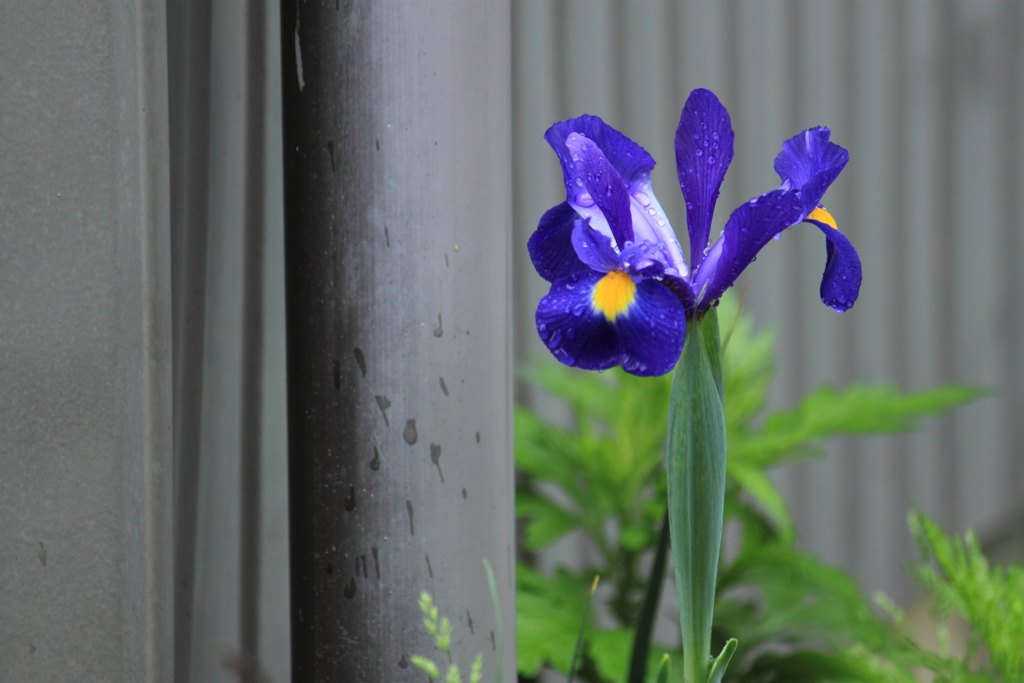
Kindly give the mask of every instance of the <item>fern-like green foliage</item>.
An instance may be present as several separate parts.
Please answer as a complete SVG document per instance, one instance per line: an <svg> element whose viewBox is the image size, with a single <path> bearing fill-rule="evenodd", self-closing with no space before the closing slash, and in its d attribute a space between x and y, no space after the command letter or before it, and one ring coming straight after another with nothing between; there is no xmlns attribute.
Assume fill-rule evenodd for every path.
<svg viewBox="0 0 1024 683"><path fill-rule="evenodd" d="M424 616L423 624L428 634L434 636L436 647L447 656L449 664L443 680L447 683L463 683L458 666L452 662L451 647L452 628L449 618L440 616L438 608L434 605L432 597L427 592L422 592L419 601L419 605ZM429 658L413 654L410 658L411 663L426 673L430 680L440 679L441 675L439 666ZM471 665L469 683L480 683L482 676L482 668L483 662L482 655L478 653Z"/></svg>
<svg viewBox="0 0 1024 683"><path fill-rule="evenodd" d="M962 537L947 536L937 524L919 512L912 512L909 517L910 528L918 544L923 559L911 571L920 585L932 592L935 615L941 624L954 614L966 621L971 630L966 653L962 658L943 658L932 666L937 675L936 680L949 681L968 679L1014 683L1024 682L1024 567L1018 565L992 568L982 553L976 537L970 531Z"/></svg>
<svg viewBox="0 0 1024 683"><path fill-rule="evenodd" d="M795 549L793 526L785 502L766 473L772 467L820 456L824 442L837 435L885 434L914 428L922 417L936 415L980 395L978 389L952 386L907 394L892 386L853 386L841 391L826 387L807 395L794 409L766 412L766 394L774 373L771 333L756 333L728 298L718 309L724 348L725 397L728 444L726 520L739 524L743 537L737 556L720 567L713 650L717 653L731 636L740 642L724 681L833 681L875 679L888 663L887 653L903 656L907 650L887 622L877 619L852 578ZM521 563L518 569L518 665L521 677L534 677L546 664L566 674L593 575L600 573L605 592L598 593L614 628L589 627L579 680L624 682L648 566L665 508L666 491L663 458L671 377L639 378L621 372L585 373L550 362L527 368L522 375L527 382L568 404L573 423L556 424L522 405L516 408L516 464L524 476L517 490L517 515L525 521L524 542L528 550L541 550L570 533L583 533L597 553L591 566L577 571L562 566L547 576ZM648 679L663 675L674 682L682 679L678 648L651 647ZM659 667L665 654L678 659L676 667Z"/></svg>

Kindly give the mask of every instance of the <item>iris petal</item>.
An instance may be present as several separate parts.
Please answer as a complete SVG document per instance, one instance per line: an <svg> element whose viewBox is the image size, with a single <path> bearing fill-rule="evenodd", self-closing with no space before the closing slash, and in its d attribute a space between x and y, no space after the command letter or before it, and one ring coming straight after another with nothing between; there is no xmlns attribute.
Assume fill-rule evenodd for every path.
<svg viewBox="0 0 1024 683"><path fill-rule="evenodd" d="M672 369L679 357L685 337L685 318L683 306L669 289L653 279L637 283L628 306L614 317L614 323L593 304L594 288L609 275L590 270L554 281L548 295L541 300L536 313L537 332L556 358L566 364L588 369L602 370L619 365L632 374L646 376L664 374Z"/></svg>
<svg viewBox="0 0 1024 683"><path fill-rule="evenodd" d="M664 211L653 192L650 179L646 178L629 186L631 216L635 242L649 242L659 245L665 254L665 266L670 272L684 277L689 273L683 253L674 231Z"/></svg>
<svg viewBox="0 0 1024 683"><path fill-rule="evenodd" d="M862 269L859 257L854 247L847 237L833 226L821 221L808 218L804 220L818 227L827 236L826 251L827 260L820 288L821 302L840 312L845 311L852 307L857 300L862 279Z"/></svg>
<svg viewBox="0 0 1024 683"><path fill-rule="evenodd" d="M590 219L576 220L572 235L572 245L579 260L591 268L601 272L609 272L615 270L619 267L619 258L612 245L609 237L589 226Z"/></svg>
<svg viewBox="0 0 1024 683"><path fill-rule="evenodd" d="M774 167L783 183L783 189L800 190L805 214L810 212L818 205L827 189L843 169L849 159L848 151L839 145L829 141L830 131L827 127L817 127L806 130L784 142L781 151L775 159Z"/></svg>
<svg viewBox="0 0 1024 683"><path fill-rule="evenodd" d="M544 137L558 155L562 165L566 187L571 190L577 176L575 168L565 144L566 140L571 133L577 133L593 141L599 147L623 180L628 185L648 176L655 165L654 159L639 145L604 122L600 117L588 115L556 123L547 130Z"/></svg>
<svg viewBox="0 0 1024 683"><path fill-rule="evenodd" d="M699 88L690 94L682 111L676 133L675 142L677 173L686 204L686 212L690 243L691 266L696 269L703 260L708 241L713 213L723 179L733 157L734 136L728 112L712 92Z"/></svg>
<svg viewBox="0 0 1024 683"><path fill-rule="evenodd" d="M779 189L753 199L737 208L726 223L723 236L714 244L694 277L693 288L699 293L703 289L704 293L699 304L701 309L706 309L710 302L718 298L730 287L763 247L776 235L800 220L802 213L802 202L797 193Z"/></svg>
<svg viewBox="0 0 1024 683"><path fill-rule="evenodd" d="M656 280L645 280L637 284L634 303L630 308L627 315L617 317L615 326L621 342L622 352L620 363L625 371L638 376L651 376L662 375L670 371L679 359L685 338L685 310L679 299L665 286Z"/></svg>
<svg viewBox="0 0 1024 683"><path fill-rule="evenodd" d="M595 142L576 132L567 135L565 144L578 171L583 182L583 186L575 197L567 199L570 203L585 208L589 205L597 205L608 224L612 235L620 249L633 240L633 232L629 197L626 186L620 175Z"/></svg>
<svg viewBox="0 0 1024 683"><path fill-rule="evenodd" d="M535 317L538 332L540 337L559 361L565 364L591 370L603 370L619 365L621 356L621 345L614 325L591 305L592 290L605 274L595 271L585 271L554 281L548 295L542 298L538 306Z"/></svg>
<svg viewBox="0 0 1024 683"><path fill-rule="evenodd" d="M535 268L542 277L550 282L588 268L578 257L572 243L572 235L574 224L578 217L574 209L568 203L564 202L549 210L542 216L537 229L529 239L528 249Z"/></svg>

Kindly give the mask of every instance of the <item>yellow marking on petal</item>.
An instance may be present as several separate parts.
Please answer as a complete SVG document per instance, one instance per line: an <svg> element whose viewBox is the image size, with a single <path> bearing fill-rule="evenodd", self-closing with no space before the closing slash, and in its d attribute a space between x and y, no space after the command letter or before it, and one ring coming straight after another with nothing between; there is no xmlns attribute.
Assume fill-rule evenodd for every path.
<svg viewBox="0 0 1024 683"><path fill-rule="evenodd" d="M807 215L807 219L814 220L828 225L834 229L838 230L836 222L832 215L824 208L819 206L814 209L811 213Z"/></svg>
<svg viewBox="0 0 1024 683"><path fill-rule="evenodd" d="M623 271L613 271L604 276L595 286L592 292L592 303L595 309L601 312L609 321L614 322L617 317L627 311L635 299L636 286L631 277Z"/></svg>

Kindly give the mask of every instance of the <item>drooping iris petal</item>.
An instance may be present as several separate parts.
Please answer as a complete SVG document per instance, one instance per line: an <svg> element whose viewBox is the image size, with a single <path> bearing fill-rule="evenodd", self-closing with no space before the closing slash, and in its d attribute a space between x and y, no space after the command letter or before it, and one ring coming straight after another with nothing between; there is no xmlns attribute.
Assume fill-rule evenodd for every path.
<svg viewBox="0 0 1024 683"><path fill-rule="evenodd" d="M713 213L723 179L733 157L734 136L728 112L712 92L699 88L690 94L682 111L675 138L677 173L686 204L687 223L689 232L691 265L695 270L703 260L708 241Z"/></svg>
<svg viewBox="0 0 1024 683"><path fill-rule="evenodd" d="M596 271L585 271L554 281L548 295L542 298L536 311L535 318L539 336L559 361L567 365L593 370L604 370L620 364L621 344L613 323L593 307L591 300L593 289L606 274Z"/></svg>
<svg viewBox="0 0 1024 683"><path fill-rule="evenodd" d="M802 202L797 193L779 189L753 199L737 208L726 223L723 236L713 245L706 258L694 276L693 289L698 293L705 291L699 303L699 309L705 310L712 300L717 299L730 287L763 247L776 235L800 220L802 213Z"/></svg>
<svg viewBox="0 0 1024 683"><path fill-rule="evenodd" d="M829 141L830 131L827 127L817 127L806 130L784 142L781 151L775 159L774 167L783 183L782 189L792 189L800 191L803 202L804 214L810 213L820 202L825 192L845 166L849 159L849 155L846 149Z"/></svg>
<svg viewBox="0 0 1024 683"><path fill-rule="evenodd" d="M550 282L587 268L577 255L572 243L572 234L575 222L578 217L574 209L568 203L564 202L549 210L542 216L537 229L528 241L528 249L535 268L542 277Z"/></svg>
<svg viewBox="0 0 1024 683"><path fill-rule="evenodd" d="M685 337L685 318L683 306L672 292L656 280L645 280L635 284L628 275L620 271L605 273L587 271L554 281L549 294L541 300L536 315L538 332L555 357L566 364L588 369L606 369L620 364L629 373L645 376L663 374L672 368L680 355Z"/></svg>
<svg viewBox="0 0 1024 683"><path fill-rule="evenodd" d="M584 208L589 204L597 206L603 215L618 246L622 249L627 242L633 242L633 234L629 196L624 181L596 143L583 135L573 132L566 137L565 145L570 153L570 157L580 174L585 192L577 195L575 203Z"/></svg>
<svg viewBox="0 0 1024 683"><path fill-rule="evenodd" d="M857 300L862 279L862 269L859 257L854 247L845 235L836 228L836 223L829 213L823 209L817 208L804 220L819 228L827 236L826 251L827 260L820 288L821 302L840 312L845 311L852 307Z"/></svg>
<svg viewBox="0 0 1024 683"><path fill-rule="evenodd" d="M620 363L625 371L638 376L657 376L669 372L680 358L685 337L685 310L679 300L667 287L655 280L645 280L637 284L634 304L625 316L621 315L616 319L615 327L621 341L622 351Z"/></svg>
<svg viewBox="0 0 1024 683"><path fill-rule="evenodd" d="M606 273L618 269L619 265L619 257L611 243L611 238L589 226L590 219L585 219L581 221L577 220L572 233L572 245L579 260L594 270Z"/></svg>

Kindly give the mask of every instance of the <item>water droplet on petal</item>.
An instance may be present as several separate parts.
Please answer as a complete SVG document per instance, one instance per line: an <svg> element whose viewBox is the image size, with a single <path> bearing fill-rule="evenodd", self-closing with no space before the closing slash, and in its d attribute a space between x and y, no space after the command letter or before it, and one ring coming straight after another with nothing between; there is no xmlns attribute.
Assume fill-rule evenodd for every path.
<svg viewBox="0 0 1024 683"><path fill-rule="evenodd" d="M547 346L551 349L554 349L558 347L561 341L563 336L561 331L556 329L553 332L547 342Z"/></svg>
<svg viewBox="0 0 1024 683"><path fill-rule="evenodd" d="M657 211L653 208L649 208L648 211L649 215L653 216L657 215Z"/></svg>
<svg viewBox="0 0 1024 683"><path fill-rule="evenodd" d="M699 157L703 155L703 151L700 149L696 149L695 152L695 156Z"/></svg>
<svg viewBox="0 0 1024 683"><path fill-rule="evenodd" d="M712 165L716 162L716 158L713 156L709 156L708 160L708 164Z"/></svg>
<svg viewBox="0 0 1024 683"><path fill-rule="evenodd" d="M636 192L633 196L640 204L646 207L650 204L650 199L648 195L643 192Z"/></svg>
<svg viewBox="0 0 1024 683"><path fill-rule="evenodd" d="M707 128L707 123L702 121L700 125L702 130Z"/></svg>
<svg viewBox="0 0 1024 683"><path fill-rule="evenodd" d="M575 181L576 185L580 187L584 185L582 178L577 177Z"/></svg>
<svg viewBox="0 0 1024 683"><path fill-rule="evenodd" d="M775 234L772 239L775 240L777 240L781 238L781 232Z"/></svg>
<svg viewBox="0 0 1024 683"><path fill-rule="evenodd" d="M712 133L712 136L714 140L718 140L720 137L719 133L717 131Z"/></svg>
<svg viewBox="0 0 1024 683"><path fill-rule="evenodd" d="M594 206L595 202L592 196L588 193L580 193L576 198L576 202L579 206L584 207L589 207Z"/></svg>

